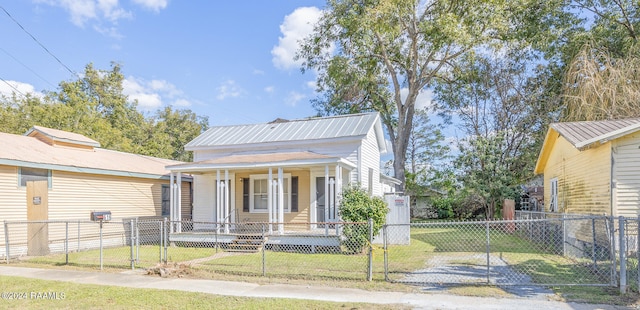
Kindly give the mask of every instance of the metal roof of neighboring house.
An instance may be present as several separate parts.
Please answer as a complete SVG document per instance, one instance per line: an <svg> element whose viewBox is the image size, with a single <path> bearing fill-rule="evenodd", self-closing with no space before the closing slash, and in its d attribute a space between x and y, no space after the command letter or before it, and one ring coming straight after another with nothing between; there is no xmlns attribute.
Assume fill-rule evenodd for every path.
<svg viewBox="0 0 640 310"><path fill-rule="evenodd" d="M180 171L192 173L202 171L210 171L214 169L239 169L266 168L275 166L286 167L298 167L306 165L330 164L337 163L347 168L354 169L356 165L345 159L307 151L299 152L278 152L258 154L235 154L198 162L178 164L166 167L172 171Z"/></svg>
<svg viewBox="0 0 640 310"><path fill-rule="evenodd" d="M533 173L542 174L553 145L559 135L565 139L580 151L603 144L609 141L622 137L640 130L640 118L631 118L629 119L594 121L569 122L559 123L553 123L548 130Z"/></svg>
<svg viewBox="0 0 640 310"><path fill-rule="evenodd" d="M636 131L640 129L640 118L633 118L631 119L611 120L556 123L551 124L550 126L577 148L581 150L598 143L603 143L620 137Z"/></svg>
<svg viewBox="0 0 640 310"><path fill-rule="evenodd" d="M372 127L376 126L377 137L381 150L387 150L379 119L378 113L355 114L284 121L280 119L276 122L246 125L218 126L212 127L185 146L185 150L195 150L213 147L250 145L269 143L317 140L365 136Z"/></svg>
<svg viewBox="0 0 640 310"><path fill-rule="evenodd" d="M64 147L60 147L48 144L34 137L4 133L0 133L0 165L5 165L87 173L150 178L162 178L170 172L164 166L178 164L183 162L98 148L89 149ZM44 128L44 131L58 135L61 131ZM60 136L68 138L77 136L67 133Z"/></svg>
<svg viewBox="0 0 640 310"><path fill-rule="evenodd" d="M100 147L100 143L83 135L66 131L54 129L38 126L34 126L23 135L28 136L33 136L37 133L43 134L48 138L53 141L57 141L69 143L73 144L77 144L95 147Z"/></svg>

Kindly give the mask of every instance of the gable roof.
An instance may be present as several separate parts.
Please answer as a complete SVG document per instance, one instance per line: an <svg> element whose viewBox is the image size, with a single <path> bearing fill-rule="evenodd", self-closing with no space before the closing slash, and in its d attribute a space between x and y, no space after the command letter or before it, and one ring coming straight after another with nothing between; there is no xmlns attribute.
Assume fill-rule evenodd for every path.
<svg viewBox="0 0 640 310"><path fill-rule="evenodd" d="M85 136L80 134L44 127L38 126L34 126L28 131L23 135L32 137L38 134L42 135L52 142L62 142L79 145L94 147L100 147L100 144L96 141Z"/></svg>
<svg viewBox="0 0 640 310"><path fill-rule="evenodd" d="M270 143L318 140L327 140L339 138L360 138L366 136L371 128L375 128L376 135L381 152L386 151L386 146L378 113L364 113L358 114L344 115L293 120L282 122L275 122L245 125L219 126L212 127L189 143L185 145L185 149L191 151L216 147L227 147L256 145Z"/></svg>
<svg viewBox="0 0 640 310"><path fill-rule="evenodd" d="M551 127L572 144L581 151L597 144L601 144L606 142L634 132L640 130L640 118L633 118L631 119L612 120L600 121L591 121L575 122L557 123L551 124Z"/></svg>
<svg viewBox="0 0 640 310"><path fill-rule="evenodd" d="M0 133L0 165L37 168L84 173L100 174L158 179L167 177L169 172L164 166L178 164L183 162L98 148L80 148L58 147L41 140L34 136L19 135L4 133ZM36 131L44 131L49 134L54 133L58 137L78 137L71 133L40 127Z"/></svg>
<svg viewBox="0 0 640 310"><path fill-rule="evenodd" d="M542 173L547 160L553 145L560 135L564 138L576 148L581 151L594 147L638 131L640 130L640 118L632 118L628 119L597 121L585 121L575 122L553 123L549 127L538 158L534 172L538 174Z"/></svg>

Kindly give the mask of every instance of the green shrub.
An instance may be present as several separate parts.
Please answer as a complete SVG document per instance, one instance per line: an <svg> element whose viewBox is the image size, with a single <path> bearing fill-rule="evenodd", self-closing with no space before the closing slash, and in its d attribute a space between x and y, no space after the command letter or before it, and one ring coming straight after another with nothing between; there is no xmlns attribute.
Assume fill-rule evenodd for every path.
<svg viewBox="0 0 640 310"><path fill-rule="evenodd" d="M369 218L373 220L373 235L377 234L384 224L386 220L386 216L389 210L385 201L379 197L372 197L363 189L356 186L352 186L345 189L342 194L342 198L339 213L343 221L348 222L367 222ZM345 238L343 245L350 251L356 253L362 252L363 247L367 244L369 237L369 230L367 225L345 225L343 232Z"/></svg>

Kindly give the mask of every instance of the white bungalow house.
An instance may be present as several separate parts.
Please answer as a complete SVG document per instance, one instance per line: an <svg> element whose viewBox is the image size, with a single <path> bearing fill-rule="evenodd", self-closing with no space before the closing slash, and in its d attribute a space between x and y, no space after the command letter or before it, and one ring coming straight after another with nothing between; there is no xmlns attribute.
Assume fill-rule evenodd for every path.
<svg viewBox="0 0 640 310"><path fill-rule="evenodd" d="M312 229L319 223L340 221L338 211L340 194L345 186L356 183L378 197L383 195L383 184L395 184L398 180L380 176L380 155L387 151L379 115L375 113L359 114L292 120L278 120L268 123L213 127L186 145L185 149L194 152L194 162L168 166L173 179L178 180L183 173L193 174L193 212L194 230L224 227L228 231L229 224L249 222L270 222L270 230L283 234L285 224L297 224ZM179 199L171 204L175 210L181 210ZM180 213L176 211L171 220L180 220ZM212 222L224 224L216 227ZM200 225L196 222L209 222Z"/></svg>

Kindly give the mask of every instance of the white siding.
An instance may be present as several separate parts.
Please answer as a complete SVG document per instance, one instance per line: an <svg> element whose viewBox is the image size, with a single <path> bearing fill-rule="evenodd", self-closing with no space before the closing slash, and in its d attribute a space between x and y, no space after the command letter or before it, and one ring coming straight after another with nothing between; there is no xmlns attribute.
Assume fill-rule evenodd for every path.
<svg viewBox="0 0 640 310"><path fill-rule="evenodd" d="M382 196L382 190L379 177L380 173L380 154L374 128L372 126L365 139L363 138L361 150L362 151L361 158L362 162L361 163L362 171L360 171L361 176L361 186L368 187L370 177L374 188L370 192L375 196ZM371 167L372 174L368 173Z"/></svg>
<svg viewBox="0 0 640 310"><path fill-rule="evenodd" d="M214 206L215 196L215 177L212 175L196 175L194 178L194 185L193 220L195 222L215 222L214 214L215 210ZM199 229L199 227L195 227L193 228Z"/></svg>
<svg viewBox="0 0 640 310"><path fill-rule="evenodd" d="M614 203L616 207L618 216L635 217L639 216L640 202L640 136L636 135L629 136L616 141L616 145L614 148L614 180L615 184L614 193Z"/></svg>

